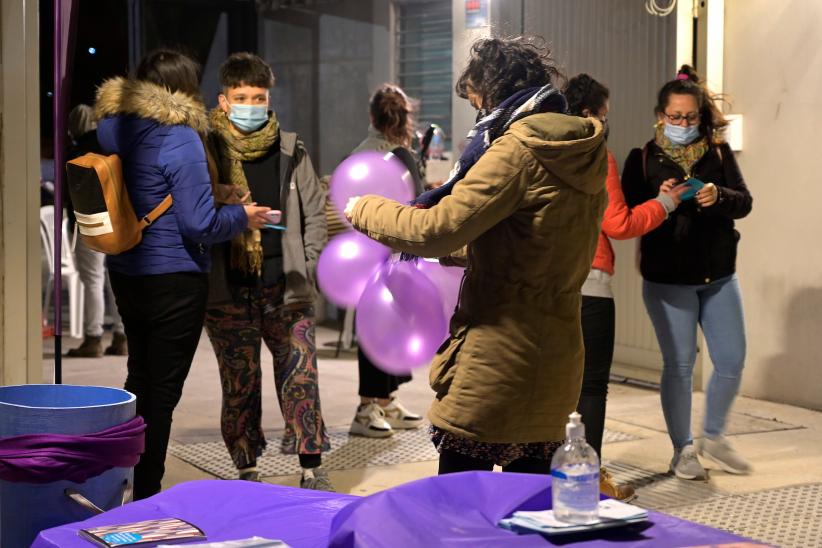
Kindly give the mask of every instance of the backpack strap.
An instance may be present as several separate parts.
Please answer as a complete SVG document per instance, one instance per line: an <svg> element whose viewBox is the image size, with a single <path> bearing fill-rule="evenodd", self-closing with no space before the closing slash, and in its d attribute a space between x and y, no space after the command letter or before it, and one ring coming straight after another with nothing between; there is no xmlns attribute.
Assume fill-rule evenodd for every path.
<svg viewBox="0 0 822 548"><path fill-rule="evenodd" d="M143 230L152 224L172 206L173 202L172 194L168 194L161 203L140 220L139 227L140 225L140 230Z"/></svg>

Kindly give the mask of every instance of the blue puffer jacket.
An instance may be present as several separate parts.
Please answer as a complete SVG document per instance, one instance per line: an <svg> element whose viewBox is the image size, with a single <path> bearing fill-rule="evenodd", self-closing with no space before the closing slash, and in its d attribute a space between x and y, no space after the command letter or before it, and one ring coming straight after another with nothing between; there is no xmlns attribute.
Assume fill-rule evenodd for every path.
<svg viewBox="0 0 822 548"><path fill-rule="evenodd" d="M123 167L123 174L132 204L138 217L143 217L161 202L169 192L173 198L173 206L144 231L141 243L127 252L107 258L109 269L127 275L151 275L181 272L208 272L210 268L209 245L233 238L247 227L247 217L241 205L230 205L215 209L203 142L198 135L207 129L207 120L203 106L192 98L179 92L174 93L151 83L117 78L103 83L98 91L95 109L99 119L97 132L100 145L106 153L120 155Z"/></svg>

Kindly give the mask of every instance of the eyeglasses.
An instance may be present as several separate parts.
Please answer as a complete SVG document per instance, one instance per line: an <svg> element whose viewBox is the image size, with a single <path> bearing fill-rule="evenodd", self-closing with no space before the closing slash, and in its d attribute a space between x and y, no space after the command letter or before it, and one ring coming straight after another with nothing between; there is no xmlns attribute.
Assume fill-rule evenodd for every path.
<svg viewBox="0 0 822 548"><path fill-rule="evenodd" d="M677 114L671 114L663 113L664 116L670 121L675 124L679 124L683 119L689 124L687 125L692 125L699 121L700 117L699 113L693 112L686 115Z"/></svg>

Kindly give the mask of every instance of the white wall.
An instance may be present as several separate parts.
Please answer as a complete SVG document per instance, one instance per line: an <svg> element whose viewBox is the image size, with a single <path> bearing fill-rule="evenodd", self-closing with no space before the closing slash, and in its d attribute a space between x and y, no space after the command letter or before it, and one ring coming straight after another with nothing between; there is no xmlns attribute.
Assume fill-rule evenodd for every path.
<svg viewBox="0 0 822 548"><path fill-rule="evenodd" d="M744 149L737 158L754 198L753 213L737 226L742 235L738 268L743 291L748 335L748 358L741 391L747 395L822 409L822 249L820 245L822 193L819 164L822 121L822 2L807 0L726 0L724 90L733 100L733 112L744 114Z"/></svg>
<svg viewBox="0 0 822 548"><path fill-rule="evenodd" d="M42 380L42 347L40 298L41 284L41 257L39 233L39 59L37 6L35 2L4 2L0 19L2 25L0 51L0 117L2 121L2 151L0 155L0 385L36 383Z"/></svg>

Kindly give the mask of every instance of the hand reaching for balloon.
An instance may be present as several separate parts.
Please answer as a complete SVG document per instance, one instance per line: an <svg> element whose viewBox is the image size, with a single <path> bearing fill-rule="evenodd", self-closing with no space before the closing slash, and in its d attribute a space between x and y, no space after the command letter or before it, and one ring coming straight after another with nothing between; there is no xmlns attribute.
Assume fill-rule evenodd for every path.
<svg viewBox="0 0 822 548"><path fill-rule="evenodd" d="M356 205L361 198L360 196L354 196L349 199L344 210L344 214L346 218L349 222L352 220L353 212Z"/></svg>

